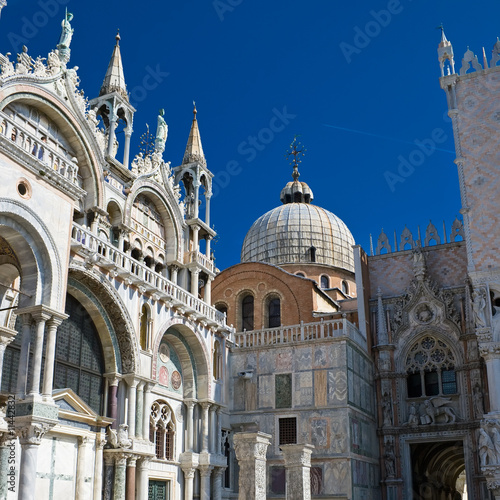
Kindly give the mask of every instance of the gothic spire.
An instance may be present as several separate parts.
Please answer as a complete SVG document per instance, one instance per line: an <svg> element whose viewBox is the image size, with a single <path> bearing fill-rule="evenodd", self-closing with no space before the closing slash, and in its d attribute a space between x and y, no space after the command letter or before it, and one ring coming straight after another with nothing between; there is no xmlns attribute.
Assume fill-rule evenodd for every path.
<svg viewBox="0 0 500 500"><path fill-rule="evenodd" d="M193 102L194 107L193 112L193 119L189 136L185 152L183 159L182 164L186 164L194 162L198 162L206 166L206 161L204 156L198 124L196 116L197 115L197 111L195 103Z"/></svg>
<svg viewBox="0 0 500 500"><path fill-rule="evenodd" d="M121 38L118 32L115 38L116 42L101 89L99 95L104 95L116 92L120 94L128 103L128 95L125 82L122 60L120 50L119 42Z"/></svg>
<svg viewBox="0 0 500 500"><path fill-rule="evenodd" d="M438 58L440 65L441 72L441 76L445 76L445 68L447 73L448 74L455 74L454 63L454 57L452 44L448 40L445 34L443 25L442 24L437 28L441 30L441 40L438 47Z"/></svg>

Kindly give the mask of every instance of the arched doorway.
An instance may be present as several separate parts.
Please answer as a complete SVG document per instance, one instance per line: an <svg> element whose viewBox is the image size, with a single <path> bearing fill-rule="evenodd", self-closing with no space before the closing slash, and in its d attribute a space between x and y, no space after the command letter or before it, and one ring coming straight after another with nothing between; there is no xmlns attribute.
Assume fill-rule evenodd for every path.
<svg viewBox="0 0 500 500"><path fill-rule="evenodd" d="M412 499L417 500L440 500L445 497L455 500L466 500L467 486L464 473L465 469L464 446L462 439L452 441L424 442L411 444L410 448L412 468L413 494Z"/></svg>

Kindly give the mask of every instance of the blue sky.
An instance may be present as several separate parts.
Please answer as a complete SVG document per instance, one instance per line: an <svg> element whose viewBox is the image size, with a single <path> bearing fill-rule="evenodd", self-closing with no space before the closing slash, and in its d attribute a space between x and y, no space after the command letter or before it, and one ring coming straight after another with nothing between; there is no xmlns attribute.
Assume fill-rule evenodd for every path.
<svg viewBox="0 0 500 500"><path fill-rule="evenodd" d="M431 219L441 233L444 219L448 234L460 205L452 132L447 115L445 93L440 89L437 49L441 33L435 28L443 22L448 39L453 43L457 68L468 45L481 59L484 45L488 58L499 33L500 3L492 1L432 0L377 0L350 2L278 0L201 0L154 2L49 0L43 1L9 0L0 20L0 52L16 52L25 42L31 56L46 55L58 42L65 6L74 14L71 66L78 65L84 91L88 98L97 97L113 48L116 29L120 28L126 82L136 109L132 156L137 153L138 141L148 122L155 131L158 108L164 108L169 131L164 158L177 166L182 159L192 117L192 100L196 100L201 134L208 165L216 176L211 221L220 235L214 247L218 266L222 269L238 262L243 238L255 219L280 204L279 193L293 171L283 156L296 133L308 151L300 167L301 179L312 187L315 203L335 213L348 225L358 243L368 252L370 232L375 240L383 226L392 243L394 229L399 236L406 223L415 236L419 224L423 232Z"/></svg>

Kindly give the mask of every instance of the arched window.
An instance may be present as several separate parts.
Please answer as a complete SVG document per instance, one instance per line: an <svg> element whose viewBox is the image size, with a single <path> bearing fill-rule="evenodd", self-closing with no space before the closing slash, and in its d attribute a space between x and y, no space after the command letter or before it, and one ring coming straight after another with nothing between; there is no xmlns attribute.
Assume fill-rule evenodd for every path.
<svg viewBox="0 0 500 500"><path fill-rule="evenodd" d="M213 353L213 375L214 379L219 380L221 379L222 369L222 355L221 346L219 340L215 340L214 344Z"/></svg>
<svg viewBox="0 0 500 500"><path fill-rule="evenodd" d="M149 341L151 326L151 315L149 307L145 304L141 307L140 326L140 345L142 350L147 350L149 346Z"/></svg>
<svg viewBox="0 0 500 500"><path fill-rule="evenodd" d="M242 303L241 317L242 321L242 330L246 330L249 331L254 329L254 297L251 295L247 295L243 298Z"/></svg>
<svg viewBox="0 0 500 500"><path fill-rule="evenodd" d="M326 275L321 275L320 280L320 286L322 289L326 289L330 287L329 277Z"/></svg>
<svg viewBox="0 0 500 500"><path fill-rule="evenodd" d="M347 295L349 294L349 288L348 284L344 279L342 282L342 292Z"/></svg>
<svg viewBox="0 0 500 500"><path fill-rule="evenodd" d="M298 273L295 273L295 275L300 277L304 277L306 276L302 273L300 272L296 272Z"/></svg>
<svg viewBox="0 0 500 500"><path fill-rule="evenodd" d="M224 304L216 304L215 306L216 310L217 310L222 313L227 315L228 309L226 305Z"/></svg>
<svg viewBox="0 0 500 500"><path fill-rule="evenodd" d="M151 407L150 422L150 440L155 446L155 450L156 458L162 460L174 460L174 455L175 424L172 419L173 415L170 407L166 402L160 401L155 401Z"/></svg>
<svg viewBox="0 0 500 500"><path fill-rule="evenodd" d="M104 359L102 347L97 330L90 315L74 297L67 295L65 312L69 315L68 319L64 320L57 330L53 389L70 388L79 396L94 410L99 414L102 414L103 385L103 375L105 371Z"/></svg>
<svg viewBox="0 0 500 500"><path fill-rule="evenodd" d="M268 327L270 328L279 327L281 324L281 320L280 299L278 298L272 298L268 303Z"/></svg>
<svg viewBox="0 0 500 500"><path fill-rule="evenodd" d="M409 398L442 395L457 394L457 386L455 370L455 360L453 354L448 346L442 341L430 336L426 336L415 344L410 351L406 360L407 384L407 392Z"/></svg>

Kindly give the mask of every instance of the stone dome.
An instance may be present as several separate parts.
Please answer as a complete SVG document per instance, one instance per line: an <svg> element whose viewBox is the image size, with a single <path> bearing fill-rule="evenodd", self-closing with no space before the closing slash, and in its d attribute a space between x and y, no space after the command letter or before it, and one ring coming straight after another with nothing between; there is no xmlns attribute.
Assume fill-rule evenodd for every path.
<svg viewBox="0 0 500 500"><path fill-rule="evenodd" d="M333 266L354 272L354 264L352 247L355 243L351 233L343 221L332 213L323 208L304 202L289 202L268 212L255 221L245 237L241 254L241 262L260 261L278 265L297 263L318 263Z"/></svg>

